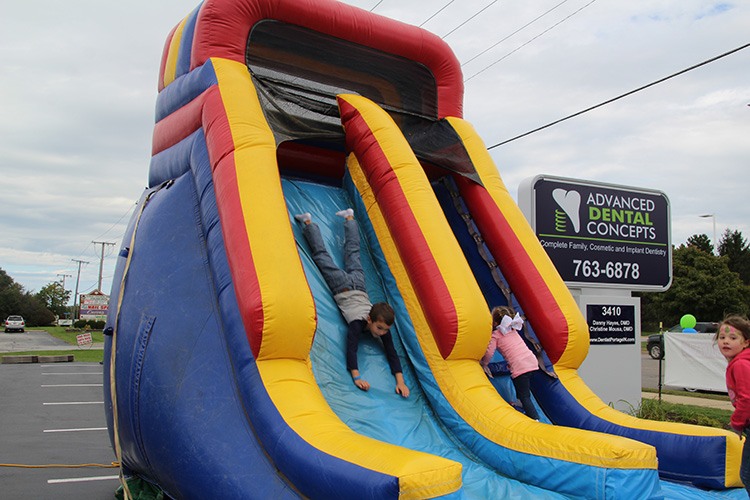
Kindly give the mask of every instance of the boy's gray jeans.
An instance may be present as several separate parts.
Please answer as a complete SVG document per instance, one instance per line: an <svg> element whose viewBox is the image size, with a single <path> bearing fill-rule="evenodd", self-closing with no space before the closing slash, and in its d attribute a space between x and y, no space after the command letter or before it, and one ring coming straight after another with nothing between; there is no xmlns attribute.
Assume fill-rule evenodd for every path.
<svg viewBox="0 0 750 500"><path fill-rule="evenodd" d="M345 235L344 254L345 270L340 269L333 261L322 238L319 227L313 222L304 226L303 233L312 251L312 258L320 270L326 282L334 295L343 292L353 290L367 291L364 274L360 258L360 241L357 220L344 220L344 231Z"/></svg>

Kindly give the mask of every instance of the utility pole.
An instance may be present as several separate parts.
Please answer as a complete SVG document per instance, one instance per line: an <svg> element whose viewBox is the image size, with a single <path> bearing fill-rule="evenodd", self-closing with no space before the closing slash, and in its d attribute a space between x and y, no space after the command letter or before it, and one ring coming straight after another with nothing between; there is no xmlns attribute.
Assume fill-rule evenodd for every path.
<svg viewBox="0 0 750 500"><path fill-rule="evenodd" d="M716 227L716 221L715 214L705 214L703 215L699 215L700 218L710 218L712 219L713 227L713 242L714 252L717 256L719 254L719 250L718 245Z"/></svg>
<svg viewBox="0 0 750 500"><path fill-rule="evenodd" d="M74 296L73 313L73 320L77 319L77 304L79 284L80 279L81 265L83 264L87 264L90 262L77 259L70 259L78 264L78 268L76 284Z"/></svg>
<svg viewBox="0 0 750 500"><path fill-rule="evenodd" d="M62 273L58 273L57 275L58 277L62 277L61 282L61 286L64 294L66 290L65 287L65 281L66 277L72 277L72 275L70 274ZM70 314L66 312L66 314L65 320L69 318L70 317L66 315ZM66 303L62 305L67 309L67 300ZM58 319L59 321L59 316ZM58 325L59 327L59 322Z"/></svg>
<svg viewBox="0 0 750 500"><path fill-rule="evenodd" d="M68 277L72 277L72 275L63 273L58 273L57 276L60 277L61 275L62 279L61 282L63 290L65 290L65 278Z"/></svg>
<svg viewBox="0 0 750 500"><path fill-rule="evenodd" d="M102 284L103 265L104 257L104 250L106 245L114 246L116 243L108 242L92 241L93 244L102 244L101 251L100 264L99 268L98 285L97 290L101 292Z"/></svg>

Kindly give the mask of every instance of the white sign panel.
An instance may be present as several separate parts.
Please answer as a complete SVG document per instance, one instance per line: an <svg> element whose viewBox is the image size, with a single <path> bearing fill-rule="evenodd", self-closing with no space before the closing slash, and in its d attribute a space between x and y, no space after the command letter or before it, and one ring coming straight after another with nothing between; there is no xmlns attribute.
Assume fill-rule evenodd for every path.
<svg viewBox="0 0 750 500"><path fill-rule="evenodd" d="M719 350L714 338L714 334L686 333L668 332L664 334L665 358L664 385L692 389L727 392L725 378L726 367L728 363Z"/></svg>
<svg viewBox="0 0 750 500"><path fill-rule="evenodd" d="M604 296L597 294L580 296L578 302L592 332L588 355L579 368L579 374L587 385L603 401L618 410L626 412L633 408L638 407L641 401L641 365L640 342L635 341L641 337L640 324L636 319L640 317L640 299L623 296Z"/></svg>

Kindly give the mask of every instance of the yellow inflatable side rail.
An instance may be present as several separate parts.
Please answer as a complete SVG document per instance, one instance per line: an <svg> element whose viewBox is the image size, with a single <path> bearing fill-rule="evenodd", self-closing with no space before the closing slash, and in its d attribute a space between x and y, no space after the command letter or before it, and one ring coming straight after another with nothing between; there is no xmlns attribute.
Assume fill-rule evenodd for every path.
<svg viewBox="0 0 750 500"><path fill-rule="evenodd" d="M587 326L579 308L515 202L509 194L483 142L470 124L461 118L447 118L461 139L481 180L482 185L457 178L462 197L472 213L490 251L496 259L554 366L560 382L571 397L591 415L613 425L609 430L656 446L660 461L660 469L674 478L701 483L701 478L690 477L681 472L681 465L704 459L704 471L724 476L723 487L740 487L739 470L743 442L732 432L714 428L668 422L661 422L639 419L616 410L607 405L587 387L577 372L588 351L589 339ZM702 448L704 456L687 458L684 448ZM659 434L668 435L666 441Z"/></svg>
<svg viewBox="0 0 750 500"><path fill-rule="evenodd" d="M614 470L636 473L647 489L656 487L656 456L653 447L626 438L537 423L523 416L504 401L487 379L479 363L488 343L491 325L485 302L420 165L402 134L388 114L363 96L339 95L339 105L349 148L355 152L349 157L348 166L354 183L364 202L391 271L395 278L414 327L414 334L442 399L450 408L440 418L453 420L453 429L480 457L501 472L541 487L581 494L579 481L571 482L571 491L556 482L553 488L549 477L567 469L591 479L587 488L602 488L602 469L615 478ZM545 465L531 465L520 471L514 461L526 460L537 456Z"/></svg>
<svg viewBox="0 0 750 500"><path fill-rule="evenodd" d="M223 138L217 129L226 125L231 134L226 146L227 154L211 159L214 168L215 188L226 199L235 199L236 214L228 209L220 215L240 311L263 385L283 421L306 442L328 455L397 479L399 498L420 498L446 495L461 487L461 465L448 459L388 444L353 432L330 409L315 381L309 359L309 353L316 326L313 300L295 244L282 192L273 136L265 120L247 68L241 63L213 57L212 62L218 81L218 91L207 98L224 112L207 117L207 142L215 141L213 152L220 148L215 144Z"/></svg>

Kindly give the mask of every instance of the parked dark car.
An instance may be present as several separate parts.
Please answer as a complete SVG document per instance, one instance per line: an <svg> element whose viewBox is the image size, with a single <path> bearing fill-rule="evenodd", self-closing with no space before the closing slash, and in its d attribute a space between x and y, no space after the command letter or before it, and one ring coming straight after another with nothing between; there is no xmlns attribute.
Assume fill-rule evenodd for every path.
<svg viewBox="0 0 750 500"><path fill-rule="evenodd" d="M647 350L650 356L654 359L660 359L664 357L664 342L662 333L649 335L647 343ZM695 328L698 333L716 333L718 329L718 322L697 322ZM683 328L678 323L667 330L669 332L682 332Z"/></svg>

